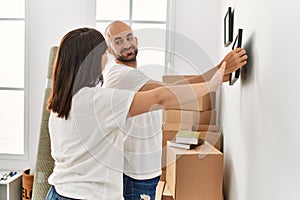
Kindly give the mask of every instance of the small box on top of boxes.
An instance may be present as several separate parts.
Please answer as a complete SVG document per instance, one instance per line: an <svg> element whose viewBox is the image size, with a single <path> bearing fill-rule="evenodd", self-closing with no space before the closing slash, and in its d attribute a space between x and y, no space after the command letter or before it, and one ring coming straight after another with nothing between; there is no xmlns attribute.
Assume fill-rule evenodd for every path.
<svg viewBox="0 0 300 200"><path fill-rule="evenodd" d="M162 148L162 171L161 180L166 182L165 190L169 184L166 178L167 170L167 149L173 147L167 147L167 141L172 141L176 135L180 130L193 131L199 132L199 139L203 139L206 146L210 144L216 148L216 151L219 151L221 156L223 155L220 151L222 151L222 136L221 127L216 124L217 113L216 112L216 95L215 91L201 97L196 100L180 106L176 106L163 112L163 120L162 131L163 135ZM181 76L177 75L175 76L171 75L169 76L164 76L163 79L164 82L171 83L181 80L182 81L187 78L191 78L195 76ZM180 167L175 170L183 170L188 168L180 168ZM177 175L180 172L176 172Z"/></svg>

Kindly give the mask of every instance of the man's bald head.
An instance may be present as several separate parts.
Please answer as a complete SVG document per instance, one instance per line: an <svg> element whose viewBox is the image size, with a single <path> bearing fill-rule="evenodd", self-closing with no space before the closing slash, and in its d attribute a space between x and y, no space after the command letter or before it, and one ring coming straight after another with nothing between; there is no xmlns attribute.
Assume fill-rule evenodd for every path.
<svg viewBox="0 0 300 200"><path fill-rule="evenodd" d="M131 27L127 24L125 22L119 21L115 21L113 22L107 26L106 30L105 31L105 37L108 39L112 36L116 35L123 32L132 31Z"/></svg>

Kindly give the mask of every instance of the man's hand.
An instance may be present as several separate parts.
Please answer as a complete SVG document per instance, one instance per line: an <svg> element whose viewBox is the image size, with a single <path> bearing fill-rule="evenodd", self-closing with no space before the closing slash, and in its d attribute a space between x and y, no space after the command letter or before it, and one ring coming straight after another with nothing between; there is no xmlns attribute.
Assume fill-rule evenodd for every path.
<svg viewBox="0 0 300 200"><path fill-rule="evenodd" d="M246 53L245 49L241 48L236 48L228 53L221 62L218 66L219 69L224 61L226 62L226 67L224 75L227 75L231 73L245 65L247 63L247 59L248 57L246 54Z"/></svg>

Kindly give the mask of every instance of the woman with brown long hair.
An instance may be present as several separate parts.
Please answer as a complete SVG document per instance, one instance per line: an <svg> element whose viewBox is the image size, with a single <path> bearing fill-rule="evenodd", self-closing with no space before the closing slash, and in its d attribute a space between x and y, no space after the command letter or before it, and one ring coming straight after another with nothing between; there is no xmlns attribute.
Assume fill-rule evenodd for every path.
<svg viewBox="0 0 300 200"><path fill-rule="evenodd" d="M79 28L68 33L63 37L59 46L54 66L52 81L52 92L48 101L48 108L51 112L49 119L49 129L51 141L51 154L55 161L55 166L53 172L49 178L49 182L52 186L49 191L46 199L79 199L118 200L122 199L123 159L123 132L128 117L147 112L154 109L169 108L175 105L187 103L217 89L222 82L225 66L224 62L222 66L208 82L196 84L162 87L143 92L134 92L125 90L101 88L103 81L101 66L105 66L107 45L104 38L100 32L91 28Z"/></svg>

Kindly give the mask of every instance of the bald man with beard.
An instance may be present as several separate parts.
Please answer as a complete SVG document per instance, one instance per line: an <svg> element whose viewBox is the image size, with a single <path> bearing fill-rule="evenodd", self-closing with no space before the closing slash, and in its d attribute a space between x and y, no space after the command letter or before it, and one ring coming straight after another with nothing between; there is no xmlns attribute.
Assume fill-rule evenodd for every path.
<svg viewBox="0 0 300 200"><path fill-rule="evenodd" d="M137 200L150 198L151 200L155 200L155 193L157 184L160 178L161 172L162 133L160 116L158 111L152 111L131 118L127 121L125 133L124 148L124 161L123 184L123 195L125 200ZM130 26L122 21L114 21L106 27L105 35L108 45L108 53L114 56L115 61L111 66L107 66L104 72L104 87L131 90L136 92L141 91L145 91L167 85L166 83L155 81L148 77L137 69L138 42ZM210 79L215 72L220 68L223 61L227 63L223 80L227 80L228 75L246 64L247 57L245 49L237 48L227 54L220 63L203 74L192 78L174 83L172 84L194 83L199 83Z"/></svg>

